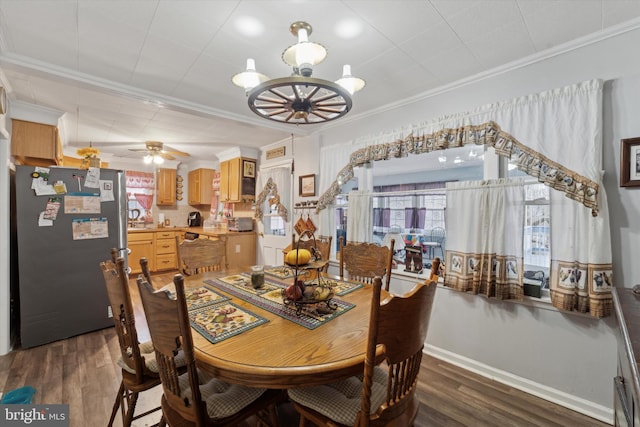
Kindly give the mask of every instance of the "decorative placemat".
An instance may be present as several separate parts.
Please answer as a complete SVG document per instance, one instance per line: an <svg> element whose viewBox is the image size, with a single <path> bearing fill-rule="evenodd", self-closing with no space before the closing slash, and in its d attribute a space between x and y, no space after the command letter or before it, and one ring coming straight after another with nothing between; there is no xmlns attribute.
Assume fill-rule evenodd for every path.
<svg viewBox="0 0 640 427"><path fill-rule="evenodd" d="M187 307L189 311L205 306L218 303L229 300L230 298L216 292L209 286L205 285L194 289L185 289L185 296ZM157 292L164 291L168 291L172 299L175 299L175 284L171 282L158 290Z"/></svg>
<svg viewBox="0 0 640 427"><path fill-rule="evenodd" d="M325 314L324 310L316 310L316 305L312 304L304 305L300 315L296 314L296 307L293 303L287 306L283 305L282 291L286 286L265 280L264 292L256 293L253 289L250 284L247 285L239 279L244 278L243 274L216 279L205 280L205 283L210 284L230 294L277 315L309 329L314 329L349 310L356 306L354 304L334 298L330 301L337 306L337 310ZM317 306L321 307L326 305L320 302ZM249 283L251 279L245 278Z"/></svg>
<svg viewBox="0 0 640 427"><path fill-rule="evenodd" d="M262 287L257 289L253 288L251 284L251 280L250 275L243 273L241 274L228 276L220 278L219 280L229 285L242 291L252 295L257 296L270 292L277 289L279 290L282 289L282 286L271 283L265 281ZM209 283L207 280L205 283Z"/></svg>
<svg viewBox="0 0 640 427"><path fill-rule="evenodd" d="M191 326L209 341L214 344L253 328L260 325L268 322L268 320L234 304L229 301L217 304L209 305L194 309L189 312Z"/></svg>

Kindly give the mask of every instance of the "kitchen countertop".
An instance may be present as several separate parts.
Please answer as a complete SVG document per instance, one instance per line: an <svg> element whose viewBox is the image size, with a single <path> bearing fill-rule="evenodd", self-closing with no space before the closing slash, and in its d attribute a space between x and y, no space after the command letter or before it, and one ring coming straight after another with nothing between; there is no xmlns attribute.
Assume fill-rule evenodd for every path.
<svg viewBox="0 0 640 427"><path fill-rule="evenodd" d="M222 235L245 234L251 234L256 232L250 231L240 232L230 231L223 229L210 228L198 227L178 226L160 227L153 226L146 228L140 227L132 228L128 228L128 233L158 232L169 231L187 231L207 235Z"/></svg>

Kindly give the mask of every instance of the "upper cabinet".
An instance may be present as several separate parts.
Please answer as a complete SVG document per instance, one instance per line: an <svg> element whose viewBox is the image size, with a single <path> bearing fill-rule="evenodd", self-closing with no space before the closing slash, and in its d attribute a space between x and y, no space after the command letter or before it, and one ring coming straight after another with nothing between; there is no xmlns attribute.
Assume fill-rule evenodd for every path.
<svg viewBox="0 0 640 427"><path fill-rule="evenodd" d="M156 172L156 205L162 206L175 205L176 203L176 169L160 168Z"/></svg>
<svg viewBox="0 0 640 427"><path fill-rule="evenodd" d="M220 162L220 201L225 202L237 202L253 200L255 199L256 160L245 158L234 158L229 160Z"/></svg>
<svg viewBox="0 0 640 427"><path fill-rule="evenodd" d="M188 177L188 203L191 205L210 205L211 203L213 192L213 178L215 171L212 169L200 168L189 172Z"/></svg>
<svg viewBox="0 0 640 427"><path fill-rule="evenodd" d="M25 164L37 166L42 166L61 165L63 157L61 144L58 133L57 127L49 125L15 119L12 119L11 146L11 153L18 164Z"/></svg>

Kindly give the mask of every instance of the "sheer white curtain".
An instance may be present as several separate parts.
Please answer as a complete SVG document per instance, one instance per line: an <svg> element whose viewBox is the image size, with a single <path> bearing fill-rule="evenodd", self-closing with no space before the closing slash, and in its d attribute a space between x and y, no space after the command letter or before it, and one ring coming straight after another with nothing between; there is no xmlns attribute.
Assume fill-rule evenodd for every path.
<svg viewBox="0 0 640 427"><path fill-rule="evenodd" d="M370 242L372 235L372 216L373 208L371 195L369 192L357 191L351 191L348 196L347 236L347 241L364 242Z"/></svg>
<svg viewBox="0 0 640 427"><path fill-rule="evenodd" d="M550 289L553 305L564 310L572 310L590 314L595 317L604 317L612 313L611 289L613 285L611 247L609 221L605 192L601 191L599 201L600 209L597 217L592 216L589 210L562 195L562 193L552 191L550 195L551 219L551 256Z"/></svg>
<svg viewBox="0 0 640 427"><path fill-rule="evenodd" d="M353 151L360 147L350 142L348 143L322 147L320 151L320 171L323 171L319 175L319 195L329 190L337 188L337 195L340 191L340 187L344 182L339 183L335 182L336 177L344 166L349 163L349 157ZM319 212L319 222L318 227L319 231L318 235L335 235L336 226L332 209L324 209Z"/></svg>
<svg viewBox="0 0 640 427"><path fill-rule="evenodd" d="M278 212L287 223L290 219L288 215L291 208L291 165L289 165L267 168L261 168L258 173L257 180L257 190L256 211L255 218L262 221L262 203L268 198L279 198Z"/></svg>
<svg viewBox="0 0 640 427"><path fill-rule="evenodd" d="M522 288L523 260L524 188L522 179L513 180L499 179L498 180L474 181L447 183L446 192L446 222L447 226L445 263L446 267L445 285L460 291L481 294L499 299L521 299L523 295Z"/></svg>

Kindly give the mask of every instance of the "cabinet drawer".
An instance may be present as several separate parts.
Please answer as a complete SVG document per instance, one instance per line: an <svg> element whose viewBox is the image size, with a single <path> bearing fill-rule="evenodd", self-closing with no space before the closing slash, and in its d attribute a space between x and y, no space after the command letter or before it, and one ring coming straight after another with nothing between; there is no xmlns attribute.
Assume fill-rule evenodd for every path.
<svg viewBox="0 0 640 427"><path fill-rule="evenodd" d="M159 254L175 254L176 252L176 245L175 240L171 239L161 239L156 241L156 253Z"/></svg>
<svg viewBox="0 0 640 427"><path fill-rule="evenodd" d="M128 241L153 241L154 239L154 233L152 232L141 232L139 233L128 233Z"/></svg>
<svg viewBox="0 0 640 427"><path fill-rule="evenodd" d="M156 254L156 270L160 270L177 269L178 265L177 264L177 257L175 253L171 254Z"/></svg>
<svg viewBox="0 0 640 427"><path fill-rule="evenodd" d="M156 234L156 238L159 239L175 239L175 232L171 231L165 231L161 232L157 232Z"/></svg>

